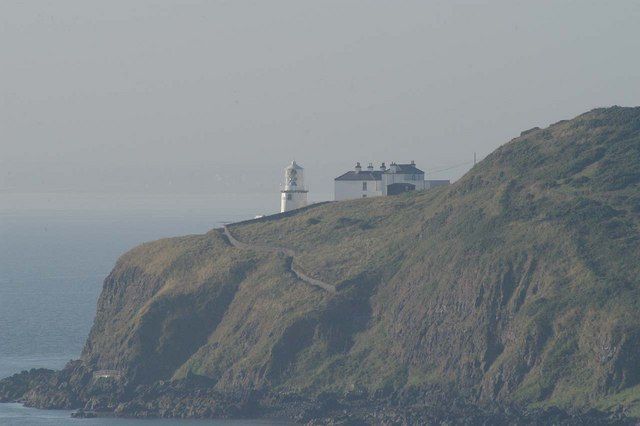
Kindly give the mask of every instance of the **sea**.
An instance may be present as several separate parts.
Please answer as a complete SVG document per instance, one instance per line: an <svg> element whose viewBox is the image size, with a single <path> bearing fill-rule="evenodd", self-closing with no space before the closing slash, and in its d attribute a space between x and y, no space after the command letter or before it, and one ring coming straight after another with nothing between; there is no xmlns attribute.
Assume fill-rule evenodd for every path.
<svg viewBox="0 0 640 426"><path fill-rule="evenodd" d="M279 207L278 194L211 195L67 194L0 194L0 378L34 367L61 368L70 360L78 358L92 323L103 281L121 254L143 242L166 237L203 233L228 223L276 212ZM17 404L0 404L0 425L59 425L76 424L85 426L106 425L126 426L211 424L215 425L282 424L266 421L241 421L219 420L214 421L101 419L71 419L69 411L36 410Z"/></svg>

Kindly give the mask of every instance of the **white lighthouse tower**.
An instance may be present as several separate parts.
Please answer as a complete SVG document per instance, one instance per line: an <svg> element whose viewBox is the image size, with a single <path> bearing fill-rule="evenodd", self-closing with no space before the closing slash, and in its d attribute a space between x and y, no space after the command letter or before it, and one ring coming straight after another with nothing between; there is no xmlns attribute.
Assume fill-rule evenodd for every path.
<svg viewBox="0 0 640 426"><path fill-rule="evenodd" d="M308 191L304 185L304 169L294 161L290 165L285 168L285 183L283 188L281 191L281 212L285 212L303 207L307 205L307 195Z"/></svg>

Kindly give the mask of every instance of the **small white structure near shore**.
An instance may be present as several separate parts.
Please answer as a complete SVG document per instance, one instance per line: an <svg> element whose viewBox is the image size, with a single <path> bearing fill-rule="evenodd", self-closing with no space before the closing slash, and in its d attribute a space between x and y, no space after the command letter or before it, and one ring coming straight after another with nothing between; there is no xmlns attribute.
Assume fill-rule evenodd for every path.
<svg viewBox="0 0 640 426"><path fill-rule="evenodd" d="M281 207L280 211L284 212L300 208L306 206L308 202L307 198L308 194L308 191L304 185L304 169L300 166L294 160L290 165L285 168L285 182L282 190L281 191Z"/></svg>
<svg viewBox="0 0 640 426"><path fill-rule="evenodd" d="M354 169L334 179L335 188L334 197L335 201L342 200L399 194L406 191L423 190L449 184L449 180L425 180L425 172L417 168L415 162L405 164L399 164L392 162L387 169L384 161L377 171L370 162L365 171L358 161Z"/></svg>
<svg viewBox="0 0 640 426"><path fill-rule="evenodd" d="M99 370L93 372L93 376L94 380L101 379L106 379L111 378L118 379L122 379L124 376L123 372L118 370Z"/></svg>

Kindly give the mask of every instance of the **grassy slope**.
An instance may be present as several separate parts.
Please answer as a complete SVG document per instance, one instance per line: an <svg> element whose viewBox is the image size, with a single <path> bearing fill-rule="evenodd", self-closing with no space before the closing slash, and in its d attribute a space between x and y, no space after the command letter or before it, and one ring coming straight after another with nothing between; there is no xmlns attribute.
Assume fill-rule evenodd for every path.
<svg viewBox="0 0 640 426"><path fill-rule="evenodd" d="M105 283L96 322L83 357L98 366L127 368L141 381L180 376L190 371L217 379L219 388L266 386L310 390L396 387L437 383L448 384L479 399L512 398L523 401L580 405L597 401L604 406L623 400L630 404L638 400L640 348L640 242L640 108L613 108L593 111L573 120L529 132L501 147L452 186L415 194L326 204L283 219L243 224L231 228L239 240L294 248L299 254L296 260L310 275L338 284L342 290L334 297L296 281L288 272L283 258L229 248L219 232L146 244L124 256Z"/></svg>

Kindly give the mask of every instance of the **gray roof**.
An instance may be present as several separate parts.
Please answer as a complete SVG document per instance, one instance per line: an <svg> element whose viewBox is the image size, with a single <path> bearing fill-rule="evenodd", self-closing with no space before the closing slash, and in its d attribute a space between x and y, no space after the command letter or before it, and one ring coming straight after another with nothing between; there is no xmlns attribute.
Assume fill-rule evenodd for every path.
<svg viewBox="0 0 640 426"><path fill-rule="evenodd" d="M375 171L363 170L359 172L354 171L350 171L334 179L336 181L375 181L382 180L382 171Z"/></svg>
<svg viewBox="0 0 640 426"><path fill-rule="evenodd" d="M416 167L415 164L397 164L398 170L396 173L407 174L424 174L424 172ZM388 170L384 173L392 173L390 169L386 169Z"/></svg>
<svg viewBox="0 0 640 426"><path fill-rule="evenodd" d="M382 180L382 173L393 174L389 167L386 171L364 169L358 172L352 170L334 179L336 181L375 181ZM395 173L402 174L424 174L424 172L416 167L415 164L396 164L398 171Z"/></svg>
<svg viewBox="0 0 640 426"><path fill-rule="evenodd" d="M293 160L290 165L285 168L288 169L292 169L303 170L303 168L297 164L295 160Z"/></svg>

